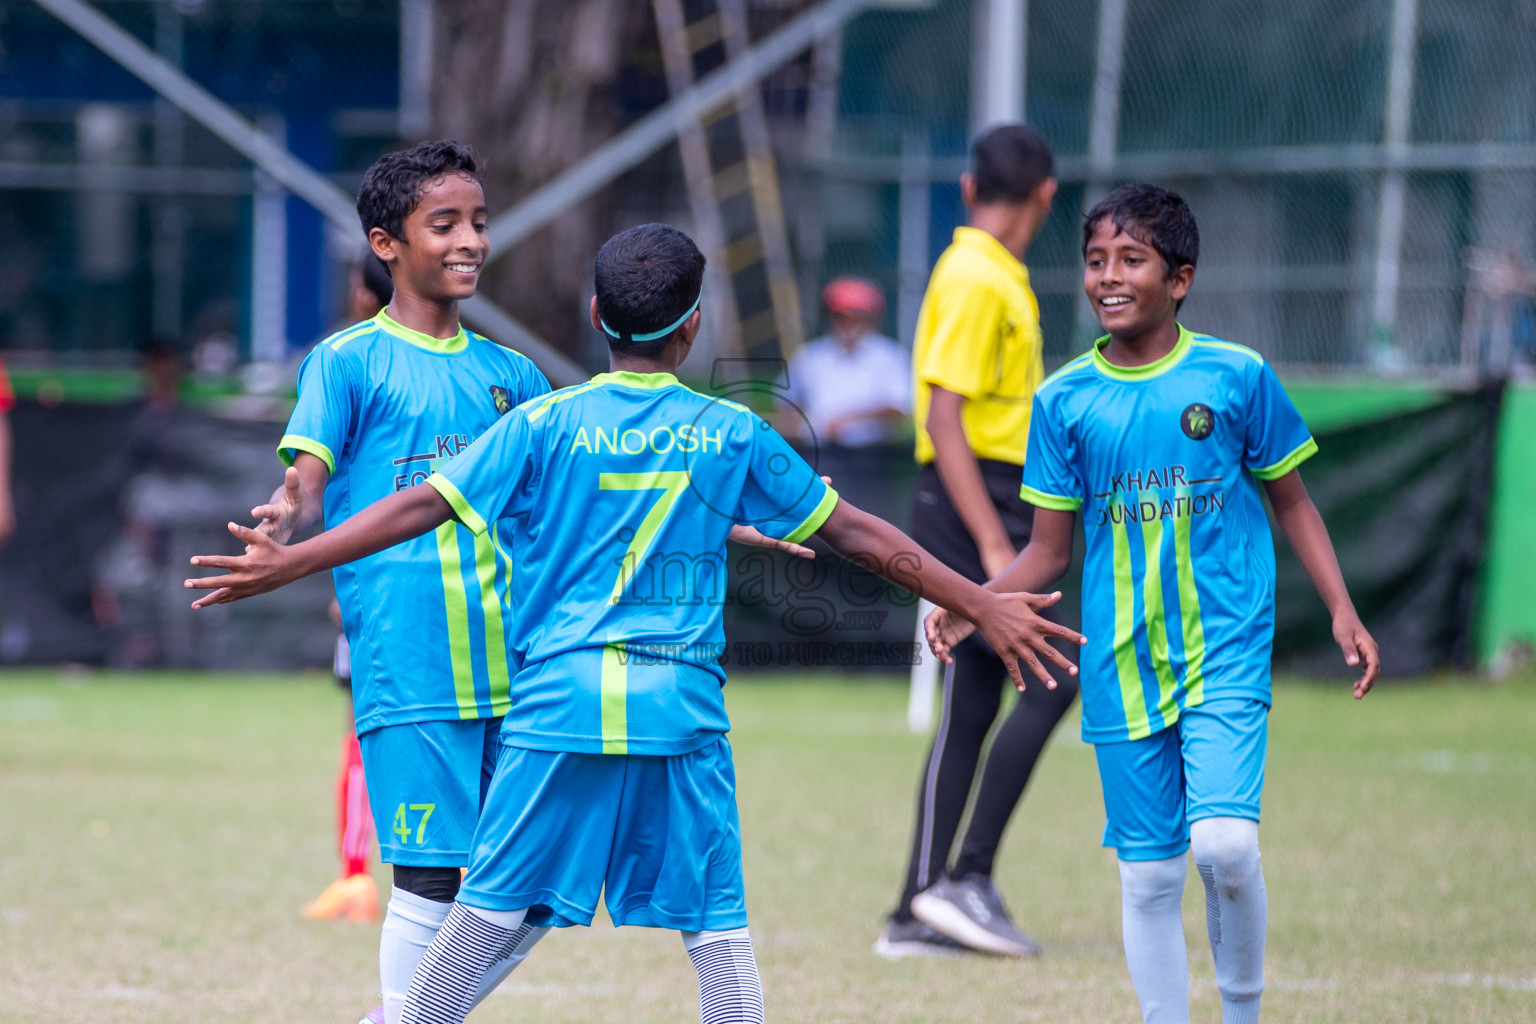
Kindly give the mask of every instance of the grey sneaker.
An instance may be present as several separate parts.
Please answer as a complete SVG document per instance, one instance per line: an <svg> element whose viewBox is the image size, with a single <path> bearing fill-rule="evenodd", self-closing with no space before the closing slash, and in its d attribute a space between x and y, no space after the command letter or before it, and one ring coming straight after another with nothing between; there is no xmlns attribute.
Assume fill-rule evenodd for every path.
<svg viewBox="0 0 1536 1024"><path fill-rule="evenodd" d="M873 951L883 958L893 960L917 957L958 957L972 952L969 948L938 932L917 920L904 922L890 921L874 945Z"/></svg>
<svg viewBox="0 0 1536 1024"><path fill-rule="evenodd" d="M911 906L916 918L944 935L973 949L1007 956L1032 957L1040 955L1041 947L1014 924L990 878L978 873L959 880L944 878L913 898Z"/></svg>

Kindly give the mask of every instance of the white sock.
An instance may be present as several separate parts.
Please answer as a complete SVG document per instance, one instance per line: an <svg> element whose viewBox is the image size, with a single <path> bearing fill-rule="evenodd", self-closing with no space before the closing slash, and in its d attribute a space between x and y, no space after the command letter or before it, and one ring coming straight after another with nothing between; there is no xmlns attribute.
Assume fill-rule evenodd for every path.
<svg viewBox="0 0 1536 1024"><path fill-rule="evenodd" d="M1206 889L1207 922L1223 1010L1223 1024L1257 1024L1264 981L1263 963L1267 921L1267 894L1262 872L1256 821L1232 817L1212 817L1191 823L1191 852Z"/></svg>
<svg viewBox="0 0 1536 1024"><path fill-rule="evenodd" d="M391 893L381 931L379 956L382 1000L387 1024L399 1024L411 981L417 967L448 914L452 904L433 901L394 886Z"/></svg>
<svg viewBox="0 0 1536 1024"><path fill-rule="evenodd" d="M455 902L413 977L400 1024L461 1024L484 988L485 977L492 965L508 957L525 937L519 935L526 911L498 912L480 910Z"/></svg>
<svg viewBox="0 0 1536 1024"><path fill-rule="evenodd" d="M1181 914L1181 903L1187 869L1186 854L1152 861L1118 861L1122 886L1122 928L1126 959L1145 1024L1189 1024L1188 965Z"/></svg>
<svg viewBox="0 0 1536 1024"><path fill-rule="evenodd" d="M699 977L701 1024L763 1024L765 1013L760 979L748 930L744 928L724 931L683 932L682 939Z"/></svg>

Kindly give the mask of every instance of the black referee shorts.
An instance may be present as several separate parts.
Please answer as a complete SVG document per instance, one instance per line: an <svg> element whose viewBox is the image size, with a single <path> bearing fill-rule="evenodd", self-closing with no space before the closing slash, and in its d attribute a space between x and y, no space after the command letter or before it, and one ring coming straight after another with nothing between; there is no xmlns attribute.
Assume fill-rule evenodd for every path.
<svg viewBox="0 0 1536 1024"><path fill-rule="evenodd" d="M921 545L947 566L979 585L987 580L978 548L944 488L933 463L922 466L913 492L910 535ZM1022 550L1031 536L1034 507L1021 498L1022 467L1005 461L977 460L985 488L1016 551Z"/></svg>

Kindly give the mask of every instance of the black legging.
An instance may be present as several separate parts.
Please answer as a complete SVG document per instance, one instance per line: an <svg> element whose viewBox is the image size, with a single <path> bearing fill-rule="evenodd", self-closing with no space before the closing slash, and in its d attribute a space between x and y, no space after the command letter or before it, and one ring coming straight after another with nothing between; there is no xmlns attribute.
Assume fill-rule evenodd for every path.
<svg viewBox="0 0 1536 1024"><path fill-rule="evenodd" d="M911 899L945 873L951 848L971 791L983 743L999 711L1003 690L1013 688L1002 661L980 637L973 637L954 648L954 665L945 668L943 702L938 729L919 785L915 834L905 887L893 917L897 921L911 920ZM1053 670L1058 685L1053 691L1027 675L1027 686L1000 727L983 770L972 816L951 876L959 878L974 872L990 876L1005 828L1049 736L1078 693L1077 677Z"/></svg>

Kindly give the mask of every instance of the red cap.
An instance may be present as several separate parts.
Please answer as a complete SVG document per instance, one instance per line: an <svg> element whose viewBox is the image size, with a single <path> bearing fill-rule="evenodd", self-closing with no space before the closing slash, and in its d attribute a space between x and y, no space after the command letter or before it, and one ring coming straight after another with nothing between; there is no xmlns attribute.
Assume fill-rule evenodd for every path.
<svg viewBox="0 0 1536 1024"><path fill-rule="evenodd" d="M865 279L853 277L839 277L828 283L822 293L822 300L829 312L844 315L862 315L878 318L884 313L884 300L880 289L872 282Z"/></svg>

